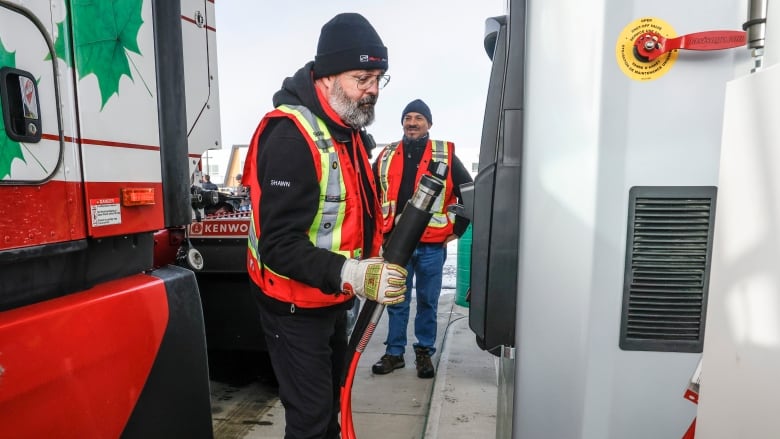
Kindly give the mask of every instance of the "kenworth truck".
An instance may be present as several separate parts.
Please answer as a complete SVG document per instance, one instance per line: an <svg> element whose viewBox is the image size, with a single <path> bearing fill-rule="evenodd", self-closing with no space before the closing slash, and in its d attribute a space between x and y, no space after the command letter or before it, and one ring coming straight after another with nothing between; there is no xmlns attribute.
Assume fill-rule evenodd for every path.
<svg viewBox="0 0 780 439"><path fill-rule="evenodd" d="M193 204L201 208L217 195L200 189L199 159L206 149L220 147L213 0L0 0L0 235L0 438L35 438L205 438L212 437L205 332L198 287L193 271L171 264L177 260L198 259L186 244L185 227L193 221Z"/></svg>
<svg viewBox="0 0 780 439"><path fill-rule="evenodd" d="M478 172L473 188L470 325L480 346L500 357L497 437L527 439L723 439L780 437L780 381L776 377L780 362L780 156L780 4L762 0L592 0L509 0L507 15L488 19L485 47L493 63L484 119Z"/></svg>

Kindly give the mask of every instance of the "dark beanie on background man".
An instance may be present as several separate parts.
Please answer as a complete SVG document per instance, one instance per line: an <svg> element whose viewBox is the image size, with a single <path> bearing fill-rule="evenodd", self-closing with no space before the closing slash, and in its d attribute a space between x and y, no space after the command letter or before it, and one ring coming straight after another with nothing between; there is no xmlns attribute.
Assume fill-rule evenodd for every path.
<svg viewBox="0 0 780 439"><path fill-rule="evenodd" d="M357 70L388 69L388 60L387 49L376 31L366 18L356 13L343 13L335 16L322 27L318 43L313 69L315 78L333 75L351 70Z"/></svg>
<svg viewBox="0 0 780 439"><path fill-rule="evenodd" d="M408 104L404 109L402 113L401 123L403 124L403 120L406 114L413 112L421 114L425 117L429 124L432 124L432 117L431 112L428 106L421 99L416 99Z"/></svg>

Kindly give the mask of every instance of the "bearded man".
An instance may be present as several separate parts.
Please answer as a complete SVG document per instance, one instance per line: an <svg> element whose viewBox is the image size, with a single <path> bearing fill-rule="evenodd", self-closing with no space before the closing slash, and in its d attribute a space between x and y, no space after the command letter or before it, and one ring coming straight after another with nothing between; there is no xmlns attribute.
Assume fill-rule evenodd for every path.
<svg viewBox="0 0 780 439"><path fill-rule="evenodd" d="M374 121L374 108L380 91L389 81L387 51L375 29L362 15L344 12L322 26L315 59L283 81L282 88L273 97L274 110L265 115L251 139L241 183L249 188L252 217L248 241L247 266L285 413L285 438L338 438L340 429L338 423L340 379L345 367L347 346L346 313L353 305L356 295L387 305L404 301L406 269L378 258L382 240L382 215L368 157L373 143L364 128Z"/></svg>

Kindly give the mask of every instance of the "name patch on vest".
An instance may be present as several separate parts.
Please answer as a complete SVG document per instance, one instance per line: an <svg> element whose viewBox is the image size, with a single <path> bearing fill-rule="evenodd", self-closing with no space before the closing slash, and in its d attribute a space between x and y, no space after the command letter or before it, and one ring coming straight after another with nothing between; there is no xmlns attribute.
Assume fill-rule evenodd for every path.
<svg viewBox="0 0 780 439"><path fill-rule="evenodd" d="M272 186L283 187L288 187L292 186L290 181L282 180L276 180L272 179L270 182L271 187Z"/></svg>

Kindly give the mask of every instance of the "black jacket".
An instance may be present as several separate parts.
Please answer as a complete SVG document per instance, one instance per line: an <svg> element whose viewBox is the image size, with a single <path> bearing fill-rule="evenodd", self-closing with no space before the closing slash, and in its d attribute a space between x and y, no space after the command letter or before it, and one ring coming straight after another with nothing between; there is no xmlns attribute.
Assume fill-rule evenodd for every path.
<svg viewBox="0 0 780 439"><path fill-rule="evenodd" d="M306 139L292 120L279 118L271 121L260 137L256 166L259 183L262 193L259 209L260 223L259 253L264 264L277 273L321 289L325 293L335 293L340 291L340 271L346 257L317 247L309 239L307 232L318 210L320 191L311 151ZM285 79L280 90L273 96L273 105L303 105L326 123L335 141L348 145L347 150L351 152L351 138L355 131L338 124L328 117L318 100L311 73L313 63L311 61L292 76ZM375 223L366 214L364 221L364 254L370 254ZM372 171L363 168L361 161L351 157L354 167L362 170L364 191L370 197L377 197L368 181ZM365 145L373 145L364 131L359 133ZM378 211L372 215L382 215Z"/></svg>

